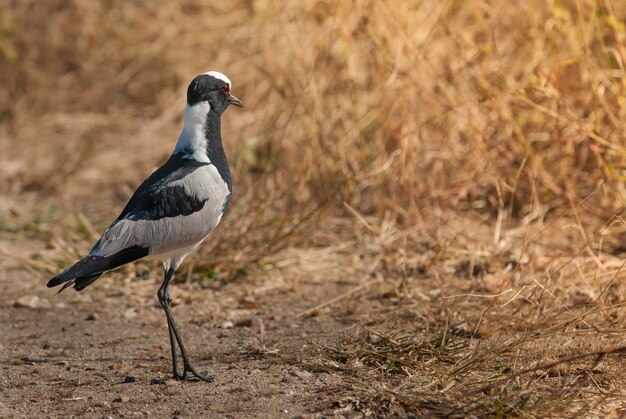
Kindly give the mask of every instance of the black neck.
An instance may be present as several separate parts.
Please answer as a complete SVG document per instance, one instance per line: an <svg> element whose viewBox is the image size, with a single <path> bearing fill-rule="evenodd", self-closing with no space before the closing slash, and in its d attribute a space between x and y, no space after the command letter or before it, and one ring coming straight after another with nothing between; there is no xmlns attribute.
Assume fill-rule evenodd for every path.
<svg viewBox="0 0 626 419"><path fill-rule="evenodd" d="M205 131L205 135L207 140L207 147L206 151L209 159L211 162L217 169L222 178L227 185L229 190L232 190L232 179L226 155L223 148L221 136L221 126L220 115L214 112L210 111L207 116Z"/></svg>

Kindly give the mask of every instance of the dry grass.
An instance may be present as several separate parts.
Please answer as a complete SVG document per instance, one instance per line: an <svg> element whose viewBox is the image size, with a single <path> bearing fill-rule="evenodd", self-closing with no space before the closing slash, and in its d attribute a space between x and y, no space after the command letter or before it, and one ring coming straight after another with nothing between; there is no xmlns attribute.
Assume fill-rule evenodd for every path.
<svg viewBox="0 0 626 419"><path fill-rule="evenodd" d="M185 84L199 72L216 68L228 74L247 109L227 111L224 134L235 177L234 205L214 241L193 258L187 276L203 281L207 274L227 280L265 272L271 277L285 270L311 268L311 276L335 280L337 272L317 259L341 263L341 274L358 281L360 288L301 315L328 315L344 305L346 317L362 323L342 340L323 348L308 363L346 378L332 410L378 414L428 413L485 416L555 414L564 408L573 413L616 414L624 395L619 359L624 343L624 280L626 143L626 4L615 0L411 1L306 1L283 4L270 0L219 2L186 1L177 6L145 1L3 1L0 19L0 227L7 235L46 242L50 251L31 257L10 256L37 272L51 273L86 251L95 237L117 213L141 178L168 155L180 128ZM124 271L127 277L141 276L146 269L141 263ZM290 248L301 248L306 256L291 254Z"/></svg>

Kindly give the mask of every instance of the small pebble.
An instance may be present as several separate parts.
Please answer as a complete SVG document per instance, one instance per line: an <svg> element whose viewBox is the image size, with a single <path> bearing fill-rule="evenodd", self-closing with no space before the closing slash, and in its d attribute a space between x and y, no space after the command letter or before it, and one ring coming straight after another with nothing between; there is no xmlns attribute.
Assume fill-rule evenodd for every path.
<svg viewBox="0 0 626 419"><path fill-rule="evenodd" d="M261 307L261 305L252 298L250 297L245 297L240 300L240 304L242 308L249 309L256 309Z"/></svg>
<svg viewBox="0 0 626 419"><path fill-rule="evenodd" d="M123 395L113 400L113 402L122 403L127 403L130 401L130 397L126 395Z"/></svg>
<svg viewBox="0 0 626 419"><path fill-rule="evenodd" d="M296 379L295 377L289 374L288 374L284 376L281 381L285 383L293 383Z"/></svg>
<svg viewBox="0 0 626 419"><path fill-rule="evenodd" d="M234 326L248 328L253 327L254 323L254 319L244 319L237 321Z"/></svg>
<svg viewBox="0 0 626 419"><path fill-rule="evenodd" d="M305 370L301 370L303 371L296 371L295 374L301 379L307 379L311 377L312 377L313 374Z"/></svg>
<svg viewBox="0 0 626 419"><path fill-rule="evenodd" d="M131 319L135 317L136 317L139 312L139 308L131 308L127 310L126 310L123 315L126 319Z"/></svg>
<svg viewBox="0 0 626 419"><path fill-rule="evenodd" d="M23 308L42 309L51 308L52 306L50 302L35 295L29 295L18 298L13 305L16 307Z"/></svg>
<svg viewBox="0 0 626 419"><path fill-rule="evenodd" d="M177 380L174 379L170 379L165 381L165 385L170 386L177 386L181 383Z"/></svg>
<svg viewBox="0 0 626 419"><path fill-rule="evenodd" d="M109 402L105 401L100 401L96 403L96 406L99 407L107 409L109 409L111 408L111 404Z"/></svg>
<svg viewBox="0 0 626 419"><path fill-rule="evenodd" d="M232 321L226 321L222 323L221 326L222 329L229 329L234 327L234 325Z"/></svg>
<svg viewBox="0 0 626 419"><path fill-rule="evenodd" d="M98 320L99 316L97 313L90 313L86 318L87 321L94 321Z"/></svg>

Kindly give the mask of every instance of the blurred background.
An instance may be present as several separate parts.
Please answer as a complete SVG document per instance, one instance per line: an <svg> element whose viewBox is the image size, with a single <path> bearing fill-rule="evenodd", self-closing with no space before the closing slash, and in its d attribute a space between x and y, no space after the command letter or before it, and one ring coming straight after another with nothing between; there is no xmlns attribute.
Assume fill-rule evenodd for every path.
<svg viewBox="0 0 626 419"><path fill-rule="evenodd" d="M196 75L212 68L230 76L236 93L246 100L246 110L231 110L225 115L224 138L235 173L235 198L229 227L246 219L253 224L244 241L254 240L258 232L267 247L267 234L298 240L310 237L291 231L326 212L352 217L342 201L360 213L410 226L434 208L522 218L532 210L547 212L587 197L597 213L609 214L624 203L624 144L623 17L626 7L607 1L523 1L498 5L480 1L352 2L315 1L289 5L263 0L218 6L212 2L185 2L167 7L147 1L69 2L5 2L1 19L1 137L3 142L2 189L8 199L25 194L36 200L56 196L55 207L83 212L91 219L109 219L112 212L101 200L119 208L142 177L167 158L180 131L186 85ZM107 193L82 201L85 191ZM46 217L56 208L32 207ZM227 240L242 240L239 231Z"/></svg>
<svg viewBox="0 0 626 419"><path fill-rule="evenodd" d="M168 157L181 130L186 87L195 75L212 69L226 73L245 109L228 109L223 118L223 137L235 180L230 214L181 275L190 284L263 280L270 284L283 277L319 278L318 286L344 278L375 278L379 282L354 296L370 301L373 288L390 308L422 307L420 317L403 323L389 313L374 315L385 337L402 331L429 341L435 331L444 337L453 323L462 340L478 339L480 326L490 354L505 356L522 349L533 353L524 368L535 368L532 362L561 359L544 357L547 348L562 341L539 342L533 351L520 342L553 334L582 343L569 326L595 331L602 345L620 346L614 331L622 330L624 286L621 265L626 247L623 207L626 201L626 77L626 3L614 0L436 0L184 1L167 4L149 1L5 1L0 2L0 245L3 274L25 266L41 288L48 276L80 257L120 211L136 186ZM589 406L599 400L584 392L590 383L568 382L562 395L524 398L526 406ZM481 392L507 402L475 401L481 412L498 412L496 405L522 409L507 398L521 397L508 380L521 379L513 368L496 376L507 379ZM460 371L446 368L439 390L450 384L456 393L429 395L451 406L470 397L453 385ZM160 277L157 264L125 267L117 282ZM374 413L419 412L410 391ZM604 370L603 397L620 389L619 379ZM401 348L411 374L424 376L424 365ZM476 375L501 362L482 353ZM343 350L367 367L362 353ZM354 321L354 307L339 310ZM516 343L498 346L511 337ZM583 350L572 343L574 355Z"/></svg>

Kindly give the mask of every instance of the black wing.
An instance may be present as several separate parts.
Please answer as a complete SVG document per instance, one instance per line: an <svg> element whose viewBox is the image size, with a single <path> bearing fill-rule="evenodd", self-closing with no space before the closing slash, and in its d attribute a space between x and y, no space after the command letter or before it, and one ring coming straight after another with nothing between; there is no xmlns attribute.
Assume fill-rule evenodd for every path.
<svg viewBox="0 0 626 419"><path fill-rule="evenodd" d="M133 195L119 216L112 224L109 229L122 219L137 220L157 220L161 218L188 215L201 209L206 201L194 196L186 195L184 187L170 184L182 179L200 167L209 164L183 158L181 152L170 157L165 163L143 182ZM108 255L101 255L93 254L95 250L100 248L102 241L106 236L106 232L92 249L89 255L47 282L47 287L53 287L65 283L63 287L59 292L72 285L79 291L83 289L100 277L104 272L147 256L150 251L149 247L131 245Z"/></svg>
<svg viewBox="0 0 626 419"><path fill-rule="evenodd" d="M210 163L199 162L195 160L182 158L182 152L171 156L165 164L158 169L142 183L133 195L119 216L116 221L125 218L135 220L142 219L155 220L166 217L172 217L182 215L189 215L201 209L206 201L193 196L186 195L183 186L173 186L169 184L182 179L197 169Z"/></svg>

